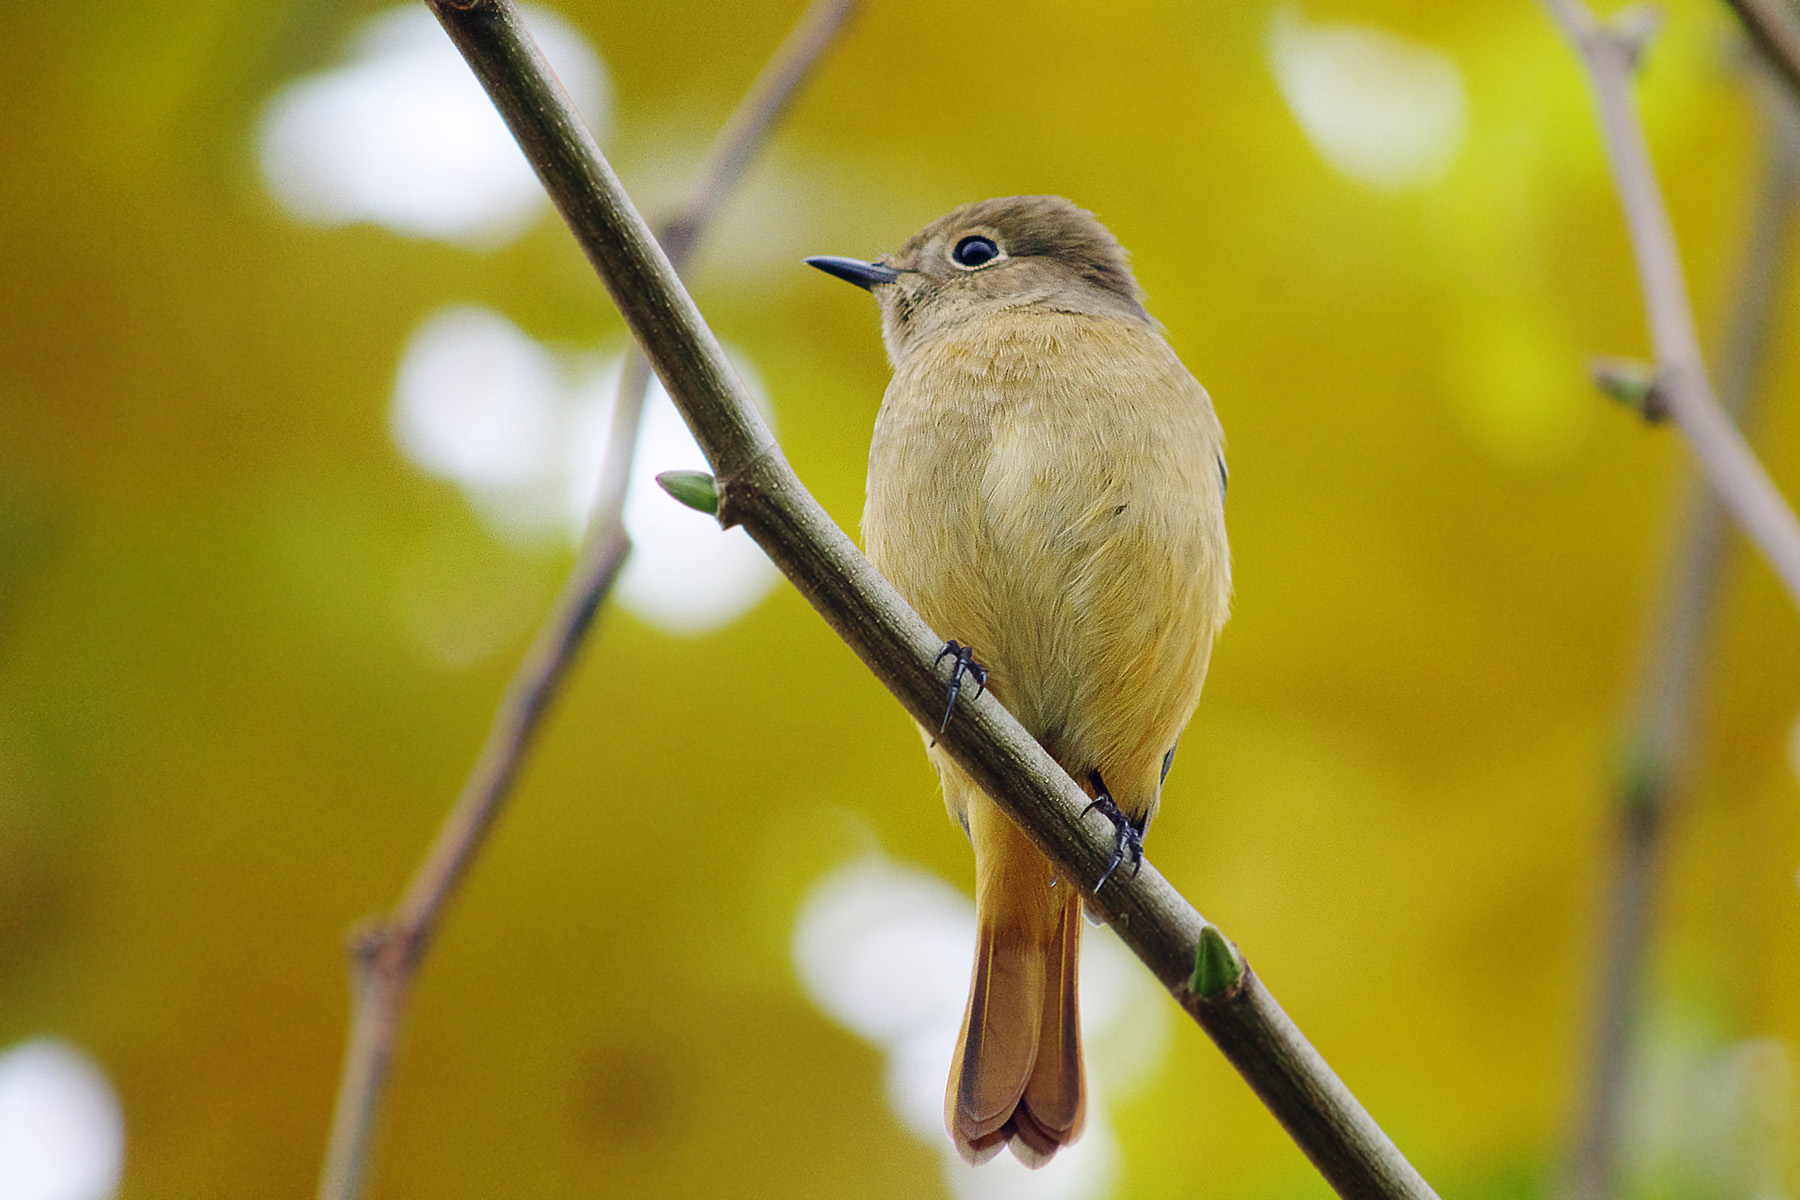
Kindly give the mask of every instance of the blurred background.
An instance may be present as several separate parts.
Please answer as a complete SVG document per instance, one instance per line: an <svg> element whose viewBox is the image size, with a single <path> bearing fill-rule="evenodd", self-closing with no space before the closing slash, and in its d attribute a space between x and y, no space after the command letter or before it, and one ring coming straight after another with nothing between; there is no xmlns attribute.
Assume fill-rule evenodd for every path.
<svg viewBox="0 0 1800 1200"><path fill-rule="evenodd" d="M1131 250L1152 311L1215 400L1228 433L1237 600L1149 845L1157 866L1240 945L1292 1016L1443 1195L1535 1198L1558 1187L1585 1086L1621 752L1689 472L1681 443L1593 392L1587 356L1649 351L1629 248L1577 60L1536 4L1307 0L1291 4L869 4L822 65L695 259L695 297L763 398L796 469L844 527L857 527L867 440L887 374L871 301L799 263L810 252L876 256L956 204L999 194L1058 192L1093 210ZM309 1195L314 1186L344 1040L349 930L394 902L468 771L508 676L572 560L626 335L604 293L426 12L352 0L25 4L0 46L0 672L0 1195L12 1200ZM640 486L628 512L639 546L414 994L378 1142L371 1196L1326 1196L1326 1187L1207 1041L1102 931L1091 931L1085 991L1097 1102L1089 1138L1044 1174L949 1164L935 1109L968 970L970 860L903 712L751 545ZM1656 906L1623 1176L1631 1196L1792 1197L1800 1187L1793 1049L1800 1040L1800 621L1767 568L1737 546L1726 559ZM530 20L640 207L663 211L802 6L643 3L535 8ZM1642 74L1644 117L1712 348L1739 296L1769 142L1769 115L1726 7L1675 0ZM1777 272L1755 442L1786 494L1800 497L1800 260L1752 256ZM653 408L641 458L647 473L700 462L672 410Z"/></svg>

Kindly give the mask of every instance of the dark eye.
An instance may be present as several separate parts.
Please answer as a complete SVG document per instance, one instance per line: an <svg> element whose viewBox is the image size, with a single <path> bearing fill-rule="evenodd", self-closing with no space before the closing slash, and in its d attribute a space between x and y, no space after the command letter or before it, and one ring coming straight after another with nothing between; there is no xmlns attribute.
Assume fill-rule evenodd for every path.
<svg viewBox="0 0 1800 1200"><path fill-rule="evenodd" d="M952 253L952 258L957 264L966 268L978 268L999 256L999 249L993 240L985 236L973 235L962 239L956 244Z"/></svg>

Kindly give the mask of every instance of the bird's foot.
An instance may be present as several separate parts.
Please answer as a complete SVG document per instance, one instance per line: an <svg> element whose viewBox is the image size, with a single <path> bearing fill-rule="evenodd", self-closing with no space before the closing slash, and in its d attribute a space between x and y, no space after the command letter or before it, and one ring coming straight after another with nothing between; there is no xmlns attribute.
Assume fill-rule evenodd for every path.
<svg viewBox="0 0 1800 1200"><path fill-rule="evenodd" d="M975 695L979 696L987 681L989 671L975 659L973 648L962 644L955 640L949 640L934 661L934 665L947 657L954 659L948 690L948 702L940 728L940 735L945 731L960 695L965 678L973 678L976 686Z"/></svg>
<svg viewBox="0 0 1800 1200"><path fill-rule="evenodd" d="M1094 797L1081 815L1096 810L1113 824L1115 832L1114 850L1107 866L1094 888L1096 894L1128 857L1131 861L1133 879L1141 867L1143 856L1142 839L1145 825L1128 817L1117 805L1111 796L1098 770L1093 770L1088 777L1094 791Z"/></svg>

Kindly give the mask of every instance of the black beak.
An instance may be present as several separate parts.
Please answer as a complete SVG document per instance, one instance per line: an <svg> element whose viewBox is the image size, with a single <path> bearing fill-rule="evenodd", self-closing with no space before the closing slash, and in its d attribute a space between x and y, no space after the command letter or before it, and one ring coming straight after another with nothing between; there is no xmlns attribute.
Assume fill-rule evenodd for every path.
<svg viewBox="0 0 1800 1200"><path fill-rule="evenodd" d="M900 272L884 264L837 256L812 256L804 260L807 264L838 278L868 290L879 284L893 283Z"/></svg>

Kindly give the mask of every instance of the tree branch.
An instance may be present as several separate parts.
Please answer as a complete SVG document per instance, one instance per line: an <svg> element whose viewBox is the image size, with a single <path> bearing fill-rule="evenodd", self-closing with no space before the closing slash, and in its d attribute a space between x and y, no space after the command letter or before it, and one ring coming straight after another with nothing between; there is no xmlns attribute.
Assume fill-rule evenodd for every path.
<svg viewBox="0 0 1800 1200"><path fill-rule="evenodd" d="M1568 1189L1573 1200L1604 1200L1617 1194L1617 1171L1628 1069L1641 1006L1643 966L1651 928L1665 818L1685 768L1691 737L1693 701L1721 588L1721 567L1727 545L1724 515L1714 495L1691 479L1677 512L1679 525L1659 621L1645 648L1637 701L1615 790L1614 862L1593 1031L1592 1063ZM1753 67L1767 116L1765 161L1748 238L1741 252L1734 306L1726 331L1722 356L1722 398L1728 415L1740 422L1749 416L1778 291L1779 273L1792 241L1796 187L1800 185L1800 116L1793 96Z"/></svg>
<svg viewBox="0 0 1800 1200"><path fill-rule="evenodd" d="M1778 77L1796 100L1800 100L1800 23L1791 9L1780 0L1727 0L1773 73Z"/></svg>
<svg viewBox="0 0 1800 1200"><path fill-rule="evenodd" d="M523 29L510 0L428 0L507 122L661 376L716 471L720 522L741 525L918 721L937 723L947 680L935 662L942 644L803 488L665 257ZM1220 935L1146 862L1135 877L1113 881L1095 900L1098 909L1190 1015L1200 1023L1337 1191L1345 1197L1434 1197L1432 1191L1319 1057L1248 968L1225 946L1232 970L1217 972L1218 952L1198 956L1203 937L1217 948ZM990 694L962 703L940 743L1090 897L1112 851L1111 824L1099 817L1083 822L1086 796Z"/></svg>
<svg viewBox="0 0 1800 1200"><path fill-rule="evenodd" d="M1580 0L1545 0L1554 17L1576 49L1589 75L1636 257L1658 368L1656 395L1687 440L1703 476L1726 510L1777 573L1795 604L1800 607L1800 523L1715 397L1705 369L1673 233L1631 94L1631 77L1648 31L1601 23Z"/></svg>
<svg viewBox="0 0 1800 1200"><path fill-rule="evenodd" d="M366 928L355 940L353 1014L319 1189L320 1200L351 1200L361 1192L378 1109L409 987L443 915L510 794L525 755L631 549L622 518L650 375L643 357L633 353L621 377L600 481L576 565L510 682L475 767L427 855L391 916ZM815 0L715 139L690 191L663 228L668 258L681 267L810 71L845 23L856 0Z"/></svg>

